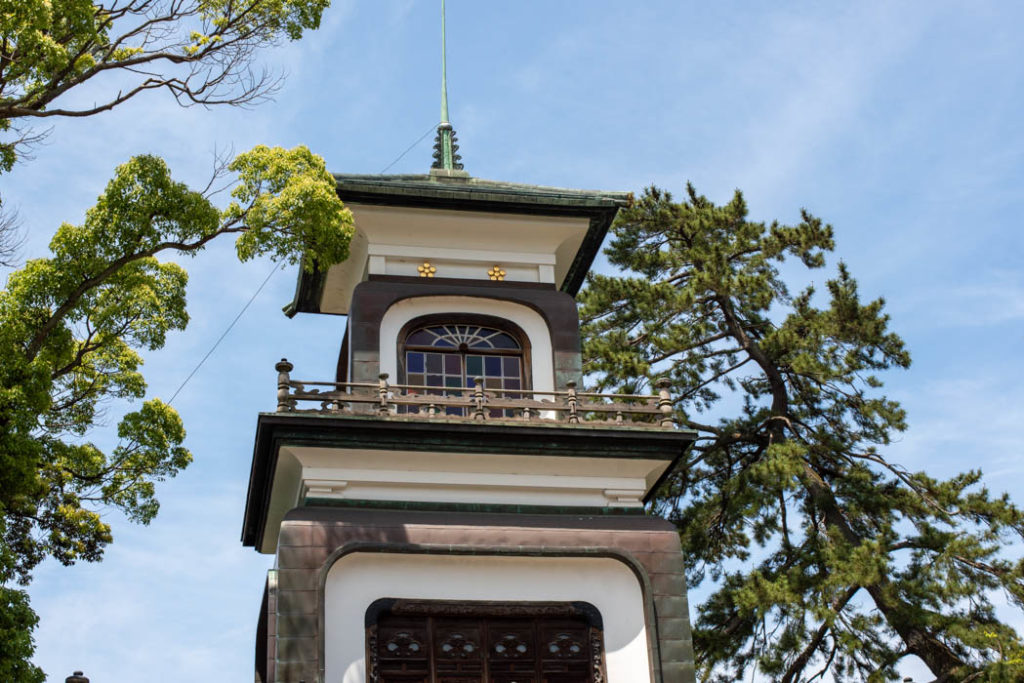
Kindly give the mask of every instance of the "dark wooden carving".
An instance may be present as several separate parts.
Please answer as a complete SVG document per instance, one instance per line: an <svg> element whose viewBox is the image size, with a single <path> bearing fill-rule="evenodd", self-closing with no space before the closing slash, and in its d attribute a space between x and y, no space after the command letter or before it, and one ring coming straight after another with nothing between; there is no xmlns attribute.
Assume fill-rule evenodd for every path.
<svg viewBox="0 0 1024 683"><path fill-rule="evenodd" d="M367 627L367 679L368 683L378 683L380 680L380 673L378 651L377 627L375 623Z"/></svg>
<svg viewBox="0 0 1024 683"><path fill-rule="evenodd" d="M424 681L438 683L606 683L601 617L594 606L583 603L520 603L399 600L387 599L375 602L367 612L367 680L377 683Z"/></svg>

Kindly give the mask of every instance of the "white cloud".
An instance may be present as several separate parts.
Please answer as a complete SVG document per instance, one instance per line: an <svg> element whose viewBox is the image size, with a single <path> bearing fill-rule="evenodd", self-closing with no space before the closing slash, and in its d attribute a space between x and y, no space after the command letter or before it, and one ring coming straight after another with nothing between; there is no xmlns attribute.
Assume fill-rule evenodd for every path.
<svg viewBox="0 0 1024 683"><path fill-rule="evenodd" d="M921 325L927 325L938 333L944 328L954 327L967 328L993 327L1024 320L1024 272L1001 269L989 269L978 272L966 267L960 271L958 278L933 283L930 288L919 288L909 296L903 296L896 300L894 307L900 314ZM1024 330L1017 330L1015 341L1024 341Z"/></svg>
<svg viewBox="0 0 1024 683"><path fill-rule="evenodd" d="M1019 426L1024 423L1024 390L1019 383L1019 377L989 372L971 373L971 367L946 377L922 382L909 390L905 388L894 394L908 410L910 429L886 451L892 459L912 469L922 469L936 476L948 476L970 469L981 468L985 475L985 481L995 492L1024 490L1024 448L1018 436Z"/></svg>

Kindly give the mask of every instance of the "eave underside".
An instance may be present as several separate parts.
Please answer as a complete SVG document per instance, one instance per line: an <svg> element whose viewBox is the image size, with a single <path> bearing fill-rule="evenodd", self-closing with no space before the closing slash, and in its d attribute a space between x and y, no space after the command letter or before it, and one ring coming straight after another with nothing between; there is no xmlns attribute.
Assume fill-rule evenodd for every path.
<svg viewBox="0 0 1024 683"><path fill-rule="evenodd" d="M496 421L483 425L458 421L410 419L370 416L329 416L268 413L259 417L242 534L243 545L261 547L270 508L273 484L281 448L324 448L447 453L490 453L502 455L571 458L604 458L624 460L652 460L665 462L663 475L648 489L644 501L648 500L676 468L695 436L692 432L672 429L590 427L586 426L502 424Z"/></svg>

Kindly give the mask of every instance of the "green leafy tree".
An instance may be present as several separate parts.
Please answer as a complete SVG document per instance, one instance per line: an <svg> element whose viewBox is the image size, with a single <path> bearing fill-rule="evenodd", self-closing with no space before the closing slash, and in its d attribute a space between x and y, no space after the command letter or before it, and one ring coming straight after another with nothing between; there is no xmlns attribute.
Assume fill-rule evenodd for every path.
<svg viewBox="0 0 1024 683"><path fill-rule="evenodd" d="M50 132L48 128L39 129L36 124L62 117L84 117L108 111L148 91L167 91L182 105L245 105L260 102L275 93L282 79L256 63L260 50L287 40L298 40L305 31L317 29L330 0L45 0L0 0L0 174L7 172ZM0 200L0 266L15 267L23 240L16 213L3 208L4 196ZM68 95L92 85L87 105Z"/></svg>
<svg viewBox="0 0 1024 683"><path fill-rule="evenodd" d="M262 100L275 90L280 80L254 63L259 49L287 40L298 40L306 30L317 29L328 0L101 0L0 0L0 132L8 135L0 146L0 171L11 170L20 149L38 140L31 123L47 118L88 116L112 109L144 92L166 90L182 105L247 104ZM85 84L103 80L107 94L77 105L64 96Z"/></svg>
<svg viewBox="0 0 1024 683"><path fill-rule="evenodd" d="M901 405L881 394L880 372L910 366L910 357L900 337L890 331L882 300L861 302L856 283L843 263L819 295L811 287L791 296L778 268L787 256L812 269L822 267L834 244L831 227L807 213L793 226L751 222L741 193L719 207L688 186L685 201L675 202L670 194L652 187L620 215L607 255L622 275L592 275L580 299L584 325L586 369L604 387L630 392L644 389L655 377L668 376L679 393L675 408L681 424L700 433L696 446L655 507L679 527L692 587L711 580L713 593L696 611L695 640L699 671L710 681L740 681L754 669L770 679L790 683L817 679L827 671L837 682L898 680L897 665L905 656L918 656L940 681L1024 681L1021 637L996 616L990 596L1001 591L1017 609L1024 605L1024 561L1008 557L1007 545L1024 537L1024 514L1005 496L990 495L976 470L944 480L904 469L884 455L884 447L907 426Z"/></svg>
<svg viewBox="0 0 1024 683"><path fill-rule="evenodd" d="M353 229L351 215L337 197L335 182L321 159L302 146L289 150L261 146L238 156L224 170L237 178L228 207L219 210L208 195L173 180L166 164L159 157L139 156L121 166L80 225L62 224L50 243L50 257L31 260L11 275L0 297L0 607L0 673L5 681L39 681L40 671L27 663L35 620L22 591L9 587L14 582L28 583L33 568L47 556L66 564L98 560L113 537L99 511L114 509L145 525L156 515L155 482L175 475L191 461L191 454L182 445L186 432L176 411L158 398L147 399L140 352L161 349L168 333L187 326L185 269L158 256L194 255L215 238L235 234L238 257L244 261L263 254L312 269L345 260ZM104 402L118 399L136 404L117 424L118 445L106 452L88 439Z"/></svg>
<svg viewBox="0 0 1024 683"><path fill-rule="evenodd" d="M302 149L286 151L258 148L237 158L230 169L240 176L233 205L219 212L205 196L172 181L161 159L140 156L122 167L81 226L63 225L51 244L52 257L31 261L12 275L0 297L0 632L0 680L29 683L43 678L29 661L36 618L23 591L7 587L12 580L28 581L32 567L48 554L65 563L98 559L111 534L95 510L112 507L143 523L157 513L153 482L176 473L191 457L180 445L185 433L176 412L156 400L146 402L119 424L120 445L107 454L86 441L100 405L108 399L138 400L145 392L137 349L159 349L168 331L185 327L184 270L154 258L162 252L194 253L220 234L238 233L238 255L244 260L263 253L292 260L307 252L308 263L337 261L347 254L349 223L320 160ZM260 50L318 28L327 0L0 0L0 174L6 172L49 132L36 129L39 121L93 115L112 109L147 91L166 90L182 105L253 104L273 94L281 79L255 63ZM16 267L22 242L17 215L4 208L0 197L0 266ZM91 104L77 104L67 94L91 83Z"/></svg>

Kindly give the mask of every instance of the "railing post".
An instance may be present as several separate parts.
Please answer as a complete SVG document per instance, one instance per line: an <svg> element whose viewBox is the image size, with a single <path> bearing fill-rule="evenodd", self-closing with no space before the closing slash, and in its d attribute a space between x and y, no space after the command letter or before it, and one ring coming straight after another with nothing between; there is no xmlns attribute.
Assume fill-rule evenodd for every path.
<svg viewBox="0 0 1024 683"><path fill-rule="evenodd" d="M567 384L568 423L577 424L579 423L578 408L578 403L576 389L576 383L570 380Z"/></svg>
<svg viewBox="0 0 1024 683"><path fill-rule="evenodd" d="M290 373L294 366L284 358L274 366L278 373L277 386L277 412L286 412L294 409L295 402L291 397Z"/></svg>
<svg viewBox="0 0 1024 683"><path fill-rule="evenodd" d="M437 413L437 408L435 403L431 402L428 406L428 410L427 414L430 419L434 418Z"/></svg>
<svg viewBox="0 0 1024 683"><path fill-rule="evenodd" d="M658 388L658 406L661 412L660 426L668 428L675 426L674 425L672 400L669 391L671 384L670 380L666 378L662 378L657 381L656 385Z"/></svg>
<svg viewBox="0 0 1024 683"><path fill-rule="evenodd" d="M82 671L74 671L72 676L66 677L65 683L89 683L89 679L85 677Z"/></svg>
<svg viewBox="0 0 1024 683"><path fill-rule="evenodd" d="M483 420L487 417L486 412L484 409L484 393L483 389L484 379L483 377L474 377L474 402L475 406L473 415L474 419Z"/></svg>
<svg viewBox="0 0 1024 683"><path fill-rule="evenodd" d="M389 386L387 381L389 376L388 373L383 373L379 375L379 400L378 413L383 416L388 414L390 412L390 408L388 400Z"/></svg>

